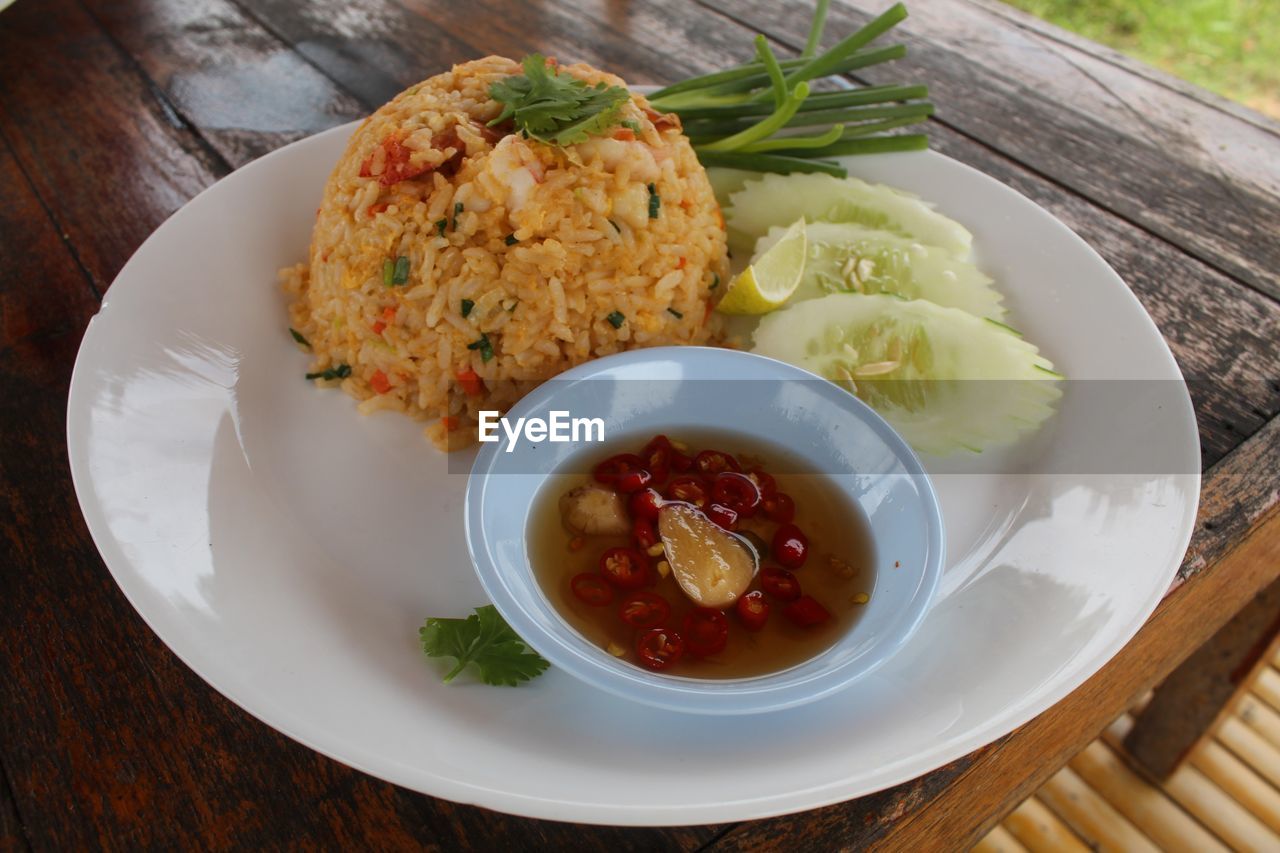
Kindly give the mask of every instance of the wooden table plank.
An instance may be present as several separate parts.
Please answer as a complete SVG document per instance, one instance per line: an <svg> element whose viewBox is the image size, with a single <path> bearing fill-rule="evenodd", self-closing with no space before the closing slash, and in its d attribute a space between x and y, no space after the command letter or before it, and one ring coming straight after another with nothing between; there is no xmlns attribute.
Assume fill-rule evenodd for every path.
<svg viewBox="0 0 1280 853"><path fill-rule="evenodd" d="M105 290L126 259L162 220L228 169L136 70L131 60L106 39L95 22L74 0L52 0L46 3L19 3L4 11L0 23L0 121L20 163L100 292Z"/></svg>
<svg viewBox="0 0 1280 853"><path fill-rule="evenodd" d="M160 89L177 112L230 164L237 167L284 144L363 115L365 111L358 102L294 51L226 0L122 2L87 0L86 6L102 26Z"/></svg>
<svg viewBox="0 0 1280 853"><path fill-rule="evenodd" d="M509 9L499 0L475 0L464 8L445 2L417 2L408 7L379 0L317 0L304 13L286 0L238 0L266 25L305 52L308 45L348 42L370 70L357 77L349 55L338 63L316 54L318 67L378 106L398 91L458 61L492 51L517 56L538 49L570 59L603 63L635 82L671 82L678 75L722 67L738 60L751 43L752 31L697 6L669 0L604 12L551 6L532 13L525 7ZM934 122L930 128L936 148L1015 187L1064 220L1104 255L1134 289L1164 333L1185 373L1196 380L1192 390L1200 423L1204 465L1211 465L1280 410L1280 387L1269 381L1280 374L1280 353L1273 343L1280 335L1280 309L1275 302L1235 282L1177 248L969 138ZM467 54L454 41L442 41L441 32L467 32L476 15L494 22Z"/></svg>
<svg viewBox="0 0 1280 853"><path fill-rule="evenodd" d="M0 762L0 853L17 853L30 850L30 844L22 828L20 818L16 810L14 799L2 762Z"/></svg>
<svg viewBox="0 0 1280 853"><path fill-rule="evenodd" d="M1136 92L1108 88L1089 76L1089 69L1034 34L963 0L933 0L912 6L912 16L894 31L910 50L908 57L888 68L867 69L865 79L877 83L914 77L929 84L942 121L1193 253L1233 277L1275 297L1280 297L1280 243L1271 234L1280 217L1280 165L1274 156L1275 139L1266 131L1216 111L1203 110L1196 118L1206 126L1194 131L1180 126L1179 114L1157 116L1162 101L1135 103ZM794 47L803 45L812 8L809 0L743 0L725 8L735 17ZM881 0L842 0L833 4L827 29L830 37L853 30L887 5Z"/></svg>
<svg viewBox="0 0 1280 853"><path fill-rule="evenodd" d="M97 298L79 264L58 235L48 213L35 195L6 142L0 138L0 211L7 211L0 247L0 352L31 336L52 331L67 332L80 328L84 319L96 309Z"/></svg>
<svg viewBox="0 0 1280 853"><path fill-rule="evenodd" d="M1255 110L1161 70L1129 55L1055 25L1001 0L964 0L1004 19L1042 39L1069 49L1071 58L1086 57L1115 69L1110 72L1091 62L1087 63L1091 73L1103 83L1127 88L1131 84L1119 82L1121 74L1154 84L1160 91L1143 86L1144 98L1159 98L1162 112L1178 116L1183 124L1196 124L1203 120L1204 114L1200 107L1224 113L1280 138L1280 122Z"/></svg>
<svg viewBox="0 0 1280 853"><path fill-rule="evenodd" d="M1268 665L1271 647L1280 637L1280 581L1260 592L1160 684L1143 709L1135 714L1134 724L1124 742L1125 750L1145 772L1154 778L1165 778L1173 773L1206 737L1210 737L1220 717L1230 713L1237 697L1245 688L1258 665Z"/></svg>

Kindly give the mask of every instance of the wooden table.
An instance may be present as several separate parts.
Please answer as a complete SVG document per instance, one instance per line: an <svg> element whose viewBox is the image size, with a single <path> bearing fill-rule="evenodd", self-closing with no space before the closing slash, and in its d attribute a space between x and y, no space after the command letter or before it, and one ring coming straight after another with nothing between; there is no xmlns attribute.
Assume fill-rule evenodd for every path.
<svg viewBox="0 0 1280 853"><path fill-rule="evenodd" d="M424 845L489 849L508 844L600 849L868 845L951 848L975 839L1280 573L1280 131L1275 123L988 0L914 0L905 31L912 55L887 73L927 80L940 111L929 129L935 147L1006 182L1056 214L1108 258L1154 317L1192 384L1206 471L1199 523L1181 578L1147 627L1106 669L1053 709L1001 741L919 779L873 796L800 815L733 825L659 829L585 827L508 817L403 791L313 753L247 716L180 664L129 607L95 551L75 503L66 460L64 409L71 366L85 325L122 264L156 226L194 194L242 164L283 144L370 111L402 88L468 57L538 51L606 66L636 83L661 82L739 61L756 30L790 53L802 43L810 9L800 0L712 2L361 0L21 0L0 14L0 436L0 638L0 849L111 847L257 847L289 843L376 848ZM880 0L836 0L828 32L846 33L882 6Z"/></svg>

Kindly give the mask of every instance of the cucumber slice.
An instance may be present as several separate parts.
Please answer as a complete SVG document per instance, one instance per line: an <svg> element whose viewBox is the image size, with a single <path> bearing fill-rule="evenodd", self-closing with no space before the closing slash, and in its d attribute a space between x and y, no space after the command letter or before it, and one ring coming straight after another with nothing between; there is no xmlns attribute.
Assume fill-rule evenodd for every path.
<svg viewBox="0 0 1280 853"><path fill-rule="evenodd" d="M748 249L772 227L788 225L803 216L810 223L820 221L849 222L892 233L923 244L940 247L961 260L970 256L972 236L962 225L934 210L933 206L908 193L883 185L873 185L853 177L842 179L823 174L768 175L747 183L740 190L729 195L729 208L725 213L731 241L738 250Z"/></svg>
<svg viewBox="0 0 1280 853"><path fill-rule="evenodd" d="M945 308L923 300L906 300L886 295L834 294L800 303L765 316L756 329L752 351L800 366L845 386L889 421L917 451L943 456L961 449L979 452L989 447L1011 442L1050 418L1061 395L1051 363L1038 354L1037 348L995 323L953 308Z"/></svg>
<svg viewBox="0 0 1280 853"><path fill-rule="evenodd" d="M808 250L804 274L790 300L791 304L833 293L891 294L910 299L924 299L945 307L955 307L977 316L1000 320L1006 315L1001 296L992 285L992 280L971 263L957 259L944 249L919 243L890 233L850 223L817 222L807 226ZM787 229L774 226L756 245L757 258L779 241Z"/></svg>

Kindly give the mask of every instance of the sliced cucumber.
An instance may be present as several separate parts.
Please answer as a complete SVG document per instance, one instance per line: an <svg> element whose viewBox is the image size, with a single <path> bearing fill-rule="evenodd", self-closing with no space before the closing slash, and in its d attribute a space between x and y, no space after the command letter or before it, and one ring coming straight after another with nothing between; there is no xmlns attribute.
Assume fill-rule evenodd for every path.
<svg viewBox="0 0 1280 853"><path fill-rule="evenodd" d="M788 225L803 216L807 221L849 222L892 233L917 242L941 248L962 259L970 256L972 236L963 226L934 210L933 206L908 193L883 185L874 185L855 178L842 179L823 174L769 175L745 184L742 189L730 194L726 220L731 240L740 249L749 248L772 227Z"/></svg>
<svg viewBox="0 0 1280 853"><path fill-rule="evenodd" d="M942 455L965 449L975 452L1014 440L1022 433L1034 429L1053 414L1053 404L1061 395L1051 363L1038 354L1037 348L999 325L957 309L941 307L924 300L903 300L894 296L835 294L799 303L764 317L755 331L753 351L802 367L845 386L882 415L920 452Z"/></svg>
<svg viewBox="0 0 1280 853"><path fill-rule="evenodd" d="M804 274L798 287L791 297L790 304L834 293L885 293L911 299L925 299L941 306L958 308L975 315L1000 320L1005 316L1001 295L992 287L992 280L971 263L957 259L946 250L852 223L817 222L807 226L808 250ZM756 245L756 257L760 256L777 242L788 229L774 226Z"/></svg>

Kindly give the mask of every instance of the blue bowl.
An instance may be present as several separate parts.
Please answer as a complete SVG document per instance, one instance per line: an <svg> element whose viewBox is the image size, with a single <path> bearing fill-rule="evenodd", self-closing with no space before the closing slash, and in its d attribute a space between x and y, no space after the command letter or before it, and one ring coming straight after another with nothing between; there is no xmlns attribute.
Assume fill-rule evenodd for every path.
<svg viewBox="0 0 1280 853"><path fill-rule="evenodd" d="M699 679L652 672L609 654L570 627L543 592L530 567L528 533L534 502L547 478L576 454L595 446L581 443L485 443L476 458L467 489L465 520L468 545L478 576L496 608L526 642L557 668L596 687L637 702L691 713L742 714L777 710L813 701L843 688L877 668L905 643L925 616L944 565L944 525L934 489L913 451L883 419L849 392L806 371L762 356L715 348L667 347L632 351L595 360L571 370L535 389L507 413L507 418L550 417L554 410L603 419L607 447L643 442L654 434L698 430L745 435L784 448L817 471L826 472L869 521L876 562L875 585L865 610L843 638L820 655L778 673L739 679Z"/></svg>

